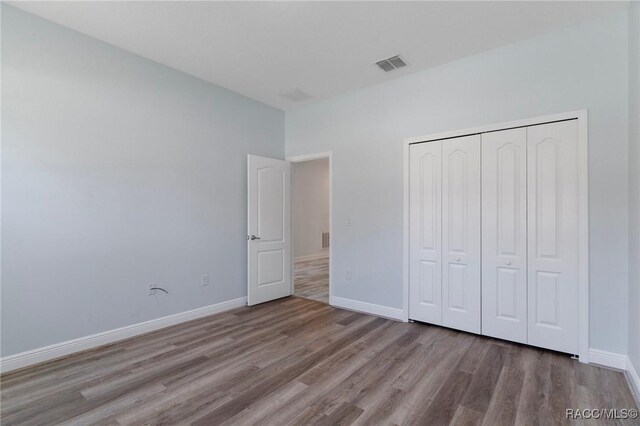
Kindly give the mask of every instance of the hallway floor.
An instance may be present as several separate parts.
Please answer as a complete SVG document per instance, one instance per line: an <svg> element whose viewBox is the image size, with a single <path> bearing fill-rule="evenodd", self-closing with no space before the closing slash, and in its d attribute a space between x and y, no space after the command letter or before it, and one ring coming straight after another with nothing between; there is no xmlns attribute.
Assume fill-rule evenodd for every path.
<svg viewBox="0 0 640 426"><path fill-rule="evenodd" d="M294 295L328 304L329 302L329 256L321 258L297 261L294 264Z"/></svg>

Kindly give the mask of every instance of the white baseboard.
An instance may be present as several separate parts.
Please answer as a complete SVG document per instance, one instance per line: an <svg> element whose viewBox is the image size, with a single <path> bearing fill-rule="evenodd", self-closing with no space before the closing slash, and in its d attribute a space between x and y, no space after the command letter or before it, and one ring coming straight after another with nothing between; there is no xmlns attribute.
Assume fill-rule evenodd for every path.
<svg viewBox="0 0 640 426"><path fill-rule="evenodd" d="M335 296L331 296L330 305L337 307L387 318L397 320L403 322L404 314L402 309L393 308L354 300Z"/></svg>
<svg viewBox="0 0 640 426"><path fill-rule="evenodd" d="M629 357L626 355L600 350L594 349L589 349L589 362L607 367L623 370L632 394L635 399L639 407L640 405L640 378Z"/></svg>
<svg viewBox="0 0 640 426"><path fill-rule="evenodd" d="M604 366L621 370L626 370L627 366L627 356L622 354L610 352L602 350L594 349L589 349L589 363L596 364Z"/></svg>
<svg viewBox="0 0 640 426"><path fill-rule="evenodd" d="M328 258L329 254L328 249L327 251L310 255L300 256L294 258L294 262L301 261L311 260L324 258Z"/></svg>
<svg viewBox="0 0 640 426"><path fill-rule="evenodd" d="M0 360L0 372L6 372L47 361L128 338L177 324L240 307L246 306L247 298L243 297L171 315L111 330L63 342L5 357Z"/></svg>
<svg viewBox="0 0 640 426"><path fill-rule="evenodd" d="M640 407L640 377L637 371L629 358L627 356L626 376L630 386L633 395L639 407Z"/></svg>

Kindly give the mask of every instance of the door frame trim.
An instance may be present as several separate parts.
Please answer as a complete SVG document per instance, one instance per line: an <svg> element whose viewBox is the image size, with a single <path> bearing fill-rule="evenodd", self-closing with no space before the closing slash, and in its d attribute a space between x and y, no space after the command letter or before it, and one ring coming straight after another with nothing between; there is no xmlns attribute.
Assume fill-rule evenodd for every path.
<svg viewBox="0 0 640 426"><path fill-rule="evenodd" d="M410 144L420 143L522 127L545 124L561 121L577 119L578 123L578 271L578 353L580 362L589 363L589 266L588 191L588 109L579 110L506 122L409 138L404 139L403 144L403 321L409 321L409 154Z"/></svg>
<svg viewBox="0 0 640 426"><path fill-rule="evenodd" d="M329 231L330 235L329 254L329 305L333 306L334 304L333 288L332 284L333 280L333 234L333 180L333 151L327 151L311 154L285 157L285 160L291 163L298 163L321 159L329 159ZM294 264L293 247L292 245L291 279L291 294L294 295L294 279L293 272ZM293 221L292 219L290 233L293 243ZM292 208L294 202L291 202L290 209Z"/></svg>

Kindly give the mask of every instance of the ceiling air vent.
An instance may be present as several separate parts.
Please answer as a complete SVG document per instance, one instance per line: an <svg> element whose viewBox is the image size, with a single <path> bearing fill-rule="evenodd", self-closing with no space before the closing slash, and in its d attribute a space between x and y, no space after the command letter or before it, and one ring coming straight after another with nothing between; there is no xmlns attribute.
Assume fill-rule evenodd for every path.
<svg viewBox="0 0 640 426"><path fill-rule="evenodd" d="M385 72L389 72L399 68L404 67L408 64L398 55L376 62L376 65Z"/></svg>
<svg viewBox="0 0 640 426"><path fill-rule="evenodd" d="M303 101L311 98L313 97L299 88L293 88L295 89L287 90L280 92L280 96L295 102Z"/></svg>

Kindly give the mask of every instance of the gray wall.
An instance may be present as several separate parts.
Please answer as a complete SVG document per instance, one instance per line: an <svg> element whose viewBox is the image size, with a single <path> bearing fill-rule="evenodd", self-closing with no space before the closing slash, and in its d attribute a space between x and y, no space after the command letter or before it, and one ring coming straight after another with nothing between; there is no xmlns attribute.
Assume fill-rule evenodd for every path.
<svg viewBox="0 0 640 426"><path fill-rule="evenodd" d="M629 183L629 280L629 356L634 366L636 371L640 372L640 3L630 4L629 25L629 94L630 98L629 107Z"/></svg>
<svg viewBox="0 0 640 426"><path fill-rule="evenodd" d="M248 153L282 158L284 147L284 116L283 112L2 4L2 315L2 356L236 298L246 296L246 157ZM151 281L169 290L169 295L146 296L146 287ZM200 287L200 274L209 273L211 286Z"/></svg>
<svg viewBox="0 0 640 426"><path fill-rule="evenodd" d="M334 295L395 308L402 308L402 255L403 185L402 140L408 137L581 109L589 108L589 145L590 283L591 287L590 322L592 347L620 353L627 353L628 283L628 19L626 10L581 25L494 50L325 101L288 114L286 120L286 153L290 156L333 150L333 213ZM346 269L352 269L353 280L345 280ZM346 227L348 216L353 218L353 227Z"/></svg>
<svg viewBox="0 0 640 426"><path fill-rule="evenodd" d="M322 250L322 232L329 232L329 160L325 159L315 160L291 164L292 188L291 198L293 237L293 251L295 257L314 255L325 253L327 249Z"/></svg>

